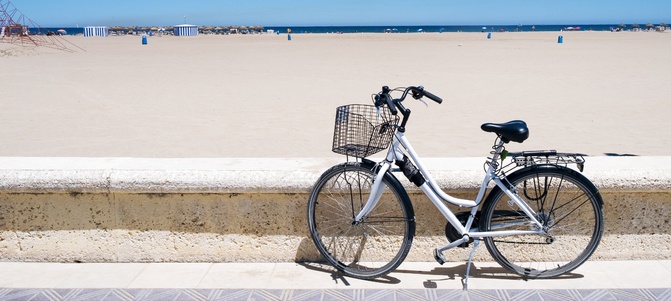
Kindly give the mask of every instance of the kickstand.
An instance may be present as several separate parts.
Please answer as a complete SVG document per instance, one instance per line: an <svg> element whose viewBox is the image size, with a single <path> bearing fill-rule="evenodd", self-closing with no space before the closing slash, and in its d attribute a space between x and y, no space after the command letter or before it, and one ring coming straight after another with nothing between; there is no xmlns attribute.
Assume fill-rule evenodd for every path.
<svg viewBox="0 0 671 301"><path fill-rule="evenodd" d="M480 240L476 239L475 241L474 239L474 245L471 251L468 259L466 275L465 276L465 280L463 286L463 290L468 290L468 282L470 271L470 270L472 263L472 259L477 248L479 246Z"/></svg>

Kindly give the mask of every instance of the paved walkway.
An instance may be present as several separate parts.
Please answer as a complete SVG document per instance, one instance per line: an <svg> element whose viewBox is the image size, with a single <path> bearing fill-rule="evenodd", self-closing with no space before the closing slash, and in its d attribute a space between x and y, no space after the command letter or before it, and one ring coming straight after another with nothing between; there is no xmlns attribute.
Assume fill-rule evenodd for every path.
<svg viewBox="0 0 671 301"><path fill-rule="evenodd" d="M463 281L466 267L464 263L448 263L442 266L435 263L405 263L387 277L374 281L366 281L340 276L327 266L316 264L275 263L32 263L0 262L0 301L13 300L671 300L671 261L589 261L572 273L559 279L526 281L514 275L509 274L495 263L473 263L468 291L463 291Z"/></svg>

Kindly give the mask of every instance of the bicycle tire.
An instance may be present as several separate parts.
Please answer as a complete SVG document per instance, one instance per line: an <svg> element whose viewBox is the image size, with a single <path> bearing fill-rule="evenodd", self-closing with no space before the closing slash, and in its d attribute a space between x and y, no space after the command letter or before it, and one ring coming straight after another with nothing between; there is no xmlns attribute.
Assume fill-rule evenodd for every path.
<svg viewBox="0 0 671 301"><path fill-rule="evenodd" d="M384 192L376 206L362 223L353 224L354 217L366 203L375 175L374 170L375 164L371 162L350 162L334 166L322 174L311 191L308 203L308 221L310 233L315 245L323 257L338 270L348 276L363 279L371 279L383 276L393 271L403 262L411 247L415 231L414 211L406 191L394 176L388 173L383 177Z"/></svg>
<svg viewBox="0 0 671 301"><path fill-rule="evenodd" d="M577 268L591 256L599 244L603 231L603 201L596 187L586 178L574 170L565 167L553 165L538 165L522 169L508 176L508 182L516 189L519 196L529 204L536 214L536 218L542 222L547 232L543 235L527 235L485 238L484 241L491 256L503 267L526 278L550 278L560 276ZM480 218L480 227L483 231L502 230L527 230L534 229L526 215L517 208L501 189L496 186L485 201Z"/></svg>

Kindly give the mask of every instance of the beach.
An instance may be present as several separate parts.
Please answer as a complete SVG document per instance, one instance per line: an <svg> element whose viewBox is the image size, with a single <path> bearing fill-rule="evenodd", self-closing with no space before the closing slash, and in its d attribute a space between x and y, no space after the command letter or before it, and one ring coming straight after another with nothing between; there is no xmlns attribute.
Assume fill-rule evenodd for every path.
<svg viewBox="0 0 671 301"><path fill-rule="evenodd" d="M427 100L427 105L409 98L404 104L413 110L406 134L419 154L424 157L487 157L495 136L480 130L481 123L525 119L530 129L530 138L522 144L510 143L507 150L553 149L596 156L613 155L670 156L671 86L668 75L671 65L671 32L495 32L489 40L484 33L328 34L293 34L290 41L285 34L178 37L149 37L147 45L142 45L140 36L63 37L81 49L71 52L42 47L26 48L0 42L0 157L136 157L171 158L338 157L331 150L335 107L348 103L371 103L370 96L386 87L420 85L445 100L440 105Z"/></svg>

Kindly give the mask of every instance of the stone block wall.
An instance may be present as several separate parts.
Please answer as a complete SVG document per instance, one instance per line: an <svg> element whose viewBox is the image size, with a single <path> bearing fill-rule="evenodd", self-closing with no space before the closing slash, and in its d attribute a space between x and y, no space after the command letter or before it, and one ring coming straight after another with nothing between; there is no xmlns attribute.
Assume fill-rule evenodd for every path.
<svg viewBox="0 0 671 301"><path fill-rule="evenodd" d="M164 161L166 168L139 166L146 163L131 162L132 166L115 163L114 167L98 168L96 162L67 164L68 168L39 165L35 167L13 163L0 170L0 261L89 262L271 262L316 261L320 258L309 237L306 219L306 204L311 185L333 161L325 160L302 161L269 159L251 162L233 161L207 162L203 165ZM605 204L606 233L592 260L671 259L671 253L664 251L671 248L671 196L669 175L662 169L620 169L610 164L606 169L597 169L586 173L600 188ZM426 197L404 180L414 205L417 219L417 235L407 261L433 261L432 249L445 243L444 230L445 220ZM475 198L481 172L459 169L455 162L447 162L454 170L436 170L434 176L449 193L461 198ZM456 248L445 253L452 262L465 260L469 250ZM480 248L475 260L491 261L485 248Z"/></svg>

